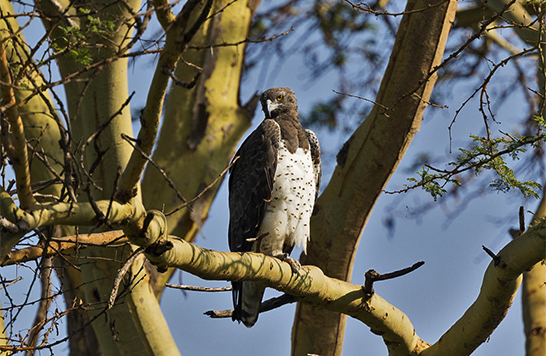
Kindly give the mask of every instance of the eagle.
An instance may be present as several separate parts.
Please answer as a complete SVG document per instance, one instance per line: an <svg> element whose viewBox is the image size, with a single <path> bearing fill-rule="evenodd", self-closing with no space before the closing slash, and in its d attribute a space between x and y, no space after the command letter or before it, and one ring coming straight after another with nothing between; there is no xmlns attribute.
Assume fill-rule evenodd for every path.
<svg viewBox="0 0 546 356"><path fill-rule="evenodd" d="M264 91L260 99L265 118L243 143L237 152L230 168L229 187L229 205L230 215L228 236L230 250L236 252L258 252L288 261L296 272L299 268L299 263L288 256L295 246L302 247L305 254L310 235L310 220L319 190L321 175L320 146L316 135L309 129L304 130L300 122L295 94L290 88L278 87ZM250 328L256 323L265 287L260 283L248 281L234 281L233 286L233 297L234 311L231 318Z"/></svg>

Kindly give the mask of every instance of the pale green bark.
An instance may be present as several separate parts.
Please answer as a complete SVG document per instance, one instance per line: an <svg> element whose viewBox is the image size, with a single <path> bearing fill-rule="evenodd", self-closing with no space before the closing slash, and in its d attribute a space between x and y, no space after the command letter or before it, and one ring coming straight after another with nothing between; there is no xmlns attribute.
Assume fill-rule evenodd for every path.
<svg viewBox="0 0 546 356"><path fill-rule="evenodd" d="M92 44L90 51L94 63L102 63L90 71L85 71L83 64L77 62L68 54L63 55L58 62L63 78L72 78L77 71L82 71L77 77L81 82L71 80L65 84L73 134L72 149L79 142L84 142L93 135L100 126L109 122L97 138L101 152L96 151L92 141L87 147L84 156L85 167L88 171L101 154L102 160L93 173L93 180L103 191L91 187L91 192L95 200L105 199L107 204L113 192L115 179L118 169L124 169L133 150L130 144L124 141L120 135L133 136L130 109L126 103L129 97L127 79L127 58L118 58L125 53L132 33L133 17L140 5L139 1L132 0L122 2L98 1L73 4L86 10L99 11L93 14L93 18L113 22L116 29L111 35L100 35L88 33L89 20L74 8L68 10L68 15L81 15L77 17L60 16L65 11L57 6L70 6L68 1L59 2L39 1L42 10L55 16L50 18L61 18L61 26L77 26L88 38L85 43ZM95 352L110 355L137 355L149 350L154 341L141 338L141 334L143 319L133 318L128 303L114 306L108 313L109 324L99 320L91 324L101 349ZM81 274L73 277L86 282L78 295L83 298L84 303L103 302L107 300L120 263L115 261L124 255L100 248L87 248L85 254L93 259L94 263L83 263ZM172 341L167 340L169 333L167 329L160 332L167 338L160 343L162 347L170 346L172 355L179 352ZM62 48L81 43L57 40L57 44ZM155 309L152 316L158 320L163 318L162 314ZM53 32L52 38L59 38L60 32L57 26ZM101 310L88 312L90 319ZM141 197L137 195L132 203L137 205ZM77 263L90 261L81 258ZM53 25L46 21L47 28ZM85 193L79 197L85 200ZM88 179L82 175L84 182ZM138 210L134 213L144 213ZM132 298L131 293L127 298Z"/></svg>
<svg viewBox="0 0 546 356"><path fill-rule="evenodd" d="M174 236L170 237L171 248L157 257L151 250L147 257L154 263L161 267L175 267L189 272L203 279L220 280L252 280L294 296L297 301L319 308L348 315L363 322L383 338L391 355L423 355L462 356L469 355L488 338L505 316L515 296L524 272L544 258L546 251L546 221L543 221L507 245L497 255L499 261L491 261L485 273L480 293L476 301L456 323L432 346L420 339L406 315L375 293L367 294L364 287L326 276L318 267L308 265L302 266L300 273L293 273L291 265L276 258L257 253L249 253L217 252L199 247Z"/></svg>
<svg viewBox="0 0 546 356"><path fill-rule="evenodd" d="M134 320L140 320L137 324L139 334L137 335L141 340L145 340L146 351L148 355L155 355L174 356L181 354L176 351L177 347L173 339L169 328L164 318L157 318L156 315L162 315L162 312L151 287L150 274L144 275L144 268L145 258L142 254L131 267L132 277L138 279L145 277L131 290L131 297L127 301Z"/></svg>
<svg viewBox="0 0 546 356"><path fill-rule="evenodd" d="M544 260L534 265L529 271L523 273L522 291L522 298L524 330L526 338L525 351L526 349L526 356L541 356L546 354L546 265ZM531 225L539 223L540 219L546 218L546 186L545 188L542 199L535 213L535 216Z"/></svg>
<svg viewBox="0 0 546 356"><path fill-rule="evenodd" d="M538 263L530 270L524 273L522 285L522 310L526 342L525 344L526 356L541 356L546 354L546 255L544 260ZM541 96L540 100L538 100L538 109L543 119L546 117L546 73L545 62L546 52L544 26L543 21L540 27L535 24L534 29L540 31L531 31L529 28L525 31L519 30L518 34L520 38L528 42L533 45L538 44L538 62L537 79ZM536 211L531 226L546 218L546 182L544 182L544 187L542 199ZM515 18L514 21L519 21L525 24L529 22L528 13L520 10L516 12L513 16L519 15L519 19ZM541 40L539 45L537 42L538 35Z"/></svg>
<svg viewBox="0 0 546 356"><path fill-rule="evenodd" d="M166 251L156 255L157 245L148 251L147 258L160 267L173 267L182 269L202 278L214 280L254 280L294 296L297 301L339 313L343 313L361 321L383 337L391 355L423 355L462 356L469 355L489 337L504 317L514 297L524 272L541 260L546 253L546 220L541 222L503 248L497 255L497 260L492 261L487 269L479 296L476 301L456 324L442 336L438 342L431 346L419 338L407 316L376 294L368 294L362 286L328 277L316 266L302 266L300 273L294 273L291 265L276 258L257 253L217 252L199 247L174 236L168 238ZM161 321L154 320L152 324L139 330L140 338L149 341L155 337L158 354L166 354L158 343L167 343ZM144 320L149 320L147 310L150 306L145 301L156 301L145 280L137 294L144 299L130 306L134 314L145 313ZM139 278L142 271L140 267L144 260L141 256L132 267L132 278ZM153 228L148 231L149 242L155 241L164 231ZM110 323L117 337L126 336L117 325ZM146 332L159 333L147 338ZM128 303L135 303L135 297ZM106 290L98 293L110 293ZM152 348L151 343L145 347Z"/></svg>
<svg viewBox="0 0 546 356"><path fill-rule="evenodd" d="M63 154L59 147L60 131L57 122L56 112L52 111L53 106L48 92L37 91L44 83L41 73L33 68L33 63L29 61L27 49L24 45L25 41L15 18L6 16L14 13L11 3L6 0L0 0L0 8L5 16L0 21L0 37L5 38L14 36L12 40L3 42L7 57L10 61L10 67L16 68L17 72L12 73L16 81L15 85L21 89L14 90L14 97L19 105L18 112L21 117L26 139L41 157L45 157L44 151L48 153L48 161L51 168L60 174L62 170L61 164L56 163L56 159L62 162ZM52 179L56 177L31 151L29 155L30 177L30 183ZM6 233L0 241L0 259L4 258L6 254L18 241L22 234L11 235ZM2 203L0 203L0 215L7 217L16 209L9 196L2 192ZM40 191L41 194L52 194L56 196L60 196L61 184L54 184ZM31 73L20 78L16 75L21 72ZM38 198L39 201L51 201L52 199ZM7 207L4 203L9 203Z"/></svg>
<svg viewBox="0 0 546 356"><path fill-rule="evenodd" d="M5 333L4 318L4 317L0 311L0 346L6 346L8 345L8 341ZM9 355L9 352L0 350L0 356L5 356Z"/></svg>
<svg viewBox="0 0 546 356"><path fill-rule="evenodd" d="M16 179L17 194L20 204L23 208L29 208L35 201L34 197L32 193L28 152L22 119L19 114L19 106L15 97L14 86L18 84L17 79L13 74L11 67L11 63L8 62L8 54L6 48L10 45L3 43L11 34L6 31L0 31L0 81L2 84L0 87L2 119L2 123L0 131L3 150L11 162Z"/></svg>
<svg viewBox="0 0 546 356"><path fill-rule="evenodd" d="M3 17L0 24L1 37L7 37L16 33L12 40L3 42L12 68L17 68L17 75L26 70L27 75L18 79L16 83L20 88L14 92L17 103L24 103L18 110L24 126L24 131L27 142L34 148L29 152L30 175L31 183L50 180L60 176L63 167L57 162L63 162L63 153L59 146L61 135L60 120L53 108L53 104L49 92L37 89L44 85L45 81L39 70L34 68L34 63L30 61L24 39L16 19L11 17ZM3 234L1 241L0 255L3 260L6 255L19 240L22 234ZM39 191L40 194L52 195L60 198L61 186L60 182ZM0 0L0 5L3 15L14 14L10 1ZM38 197L39 202L53 201L51 197ZM3 334L0 344L8 345ZM0 204L0 215L5 216L5 212ZM39 159L38 155L47 161L49 167ZM0 326L3 333L4 329L2 318ZM75 344L79 335L73 339ZM34 326L29 324L29 329ZM76 314L72 313L69 318Z"/></svg>
<svg viewBox="0 0 546 356"><path fill-rule="evenodd" d="M16 222L19 227L25 232L42 226L61 225L73 225L90 226L96 224L98 220L95 212L90 203L71 204L62 202L38 203L31 209L24 210L19 208L8 193L0 186L0 207L3 212L3 216L9 220ZM120 204L116 202L111 203L105 200L96 201L96 207L106 216L110 207L110 211L107 216L113 224L128 223L137 219L140 215L144 214L144 210L141 204Z"/></svg>
<svg viewBox="0 0 546 356"><path fill-rule="evenodd" d="M546 266L542 261L533 266L531 270L524 273L522 285L522 298L523 310L524 330L526 339L525 348L527 356L541 356L546 354Z"/></svg>

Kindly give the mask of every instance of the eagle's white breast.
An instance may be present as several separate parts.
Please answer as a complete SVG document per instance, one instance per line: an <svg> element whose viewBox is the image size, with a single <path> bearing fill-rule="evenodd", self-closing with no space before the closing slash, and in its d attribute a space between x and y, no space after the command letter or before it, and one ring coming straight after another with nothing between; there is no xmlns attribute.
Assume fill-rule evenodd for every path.
<svg viewBox="0 0 546 356"><path fill-rule="evenodd" d="M261 238L259 252L270 255L277 255L283 252L283 245L287 244L299 246L306 252L306 245L310 235L310 218L313 210L316 186L310 149L304 151L301 147L293 154L286 149L282 140L278 152L277 166L274 180L272 197L267 207L260 229L259 237L268 232L269 234Z"/></svg>

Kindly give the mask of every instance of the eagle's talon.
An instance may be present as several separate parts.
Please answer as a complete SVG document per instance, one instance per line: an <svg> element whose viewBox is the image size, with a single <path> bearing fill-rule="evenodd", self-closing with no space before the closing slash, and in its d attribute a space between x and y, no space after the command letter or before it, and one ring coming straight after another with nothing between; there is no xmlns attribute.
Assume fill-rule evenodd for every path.
<svg viewBox="0 0 546 356"><path fill-rule="evenodd" d="M301 265L298 261L288 256L290 255L286 253L282 253L274 256L289 264L291 268L293 273L300 275Z"/></svg>

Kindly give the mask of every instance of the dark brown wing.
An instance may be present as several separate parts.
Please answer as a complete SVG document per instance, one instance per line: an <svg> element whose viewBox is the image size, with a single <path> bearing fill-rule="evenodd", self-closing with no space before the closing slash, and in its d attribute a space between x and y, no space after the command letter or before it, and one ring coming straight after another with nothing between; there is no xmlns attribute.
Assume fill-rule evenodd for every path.
<svg viewBox="0 0 546 356"><path fill-rule="evenodd" d="M229 200L230 218L228 235L230 251L245 252L251 250L253 242L246 240L250 238L256 238L266 210L267 202L271 200L274 180L277 164L277 154L280 137L280 127L274 120L266 119L260 125L243 143L236 154L234 159L238 157L230 170L229 185ZM234 311L231 319L241 321L246 315L242 308L243 286L243 281L232 281Z"/></svg>
<svg viewBox="0 0 546 356"><path fill-rule="evenodd" d="M229 246L231 251L243 252L250 251L253 244L246 239L256 238L265 213L267 202L271 200L273 184L277 163L277 153L280 136L280 127L274 120L266 119L260 125L242 144L235 157L239 157L230 170L229 185L229 206L230 212L229 233Z"/></svg>

